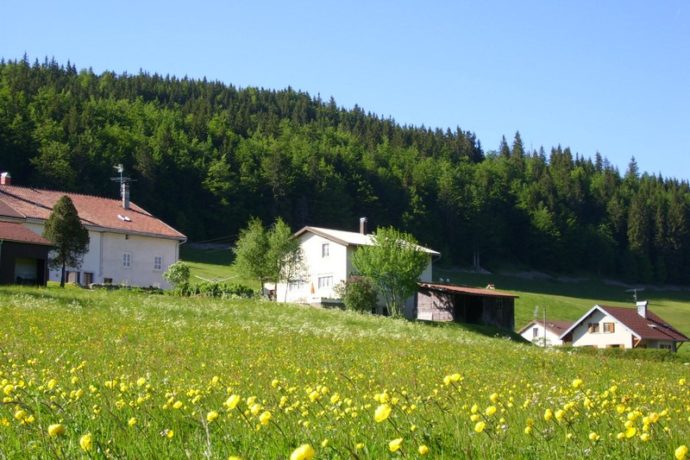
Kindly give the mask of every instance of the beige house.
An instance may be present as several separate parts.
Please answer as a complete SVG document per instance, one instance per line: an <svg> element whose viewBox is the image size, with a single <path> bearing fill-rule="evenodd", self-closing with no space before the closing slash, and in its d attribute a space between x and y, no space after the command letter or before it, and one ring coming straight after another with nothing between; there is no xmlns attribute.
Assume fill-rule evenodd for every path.
<svg viewBox="0 0 690 460"><path fill-rule="evenodd" d="M586 346L600 348L652 348L676 351L681 344L689 340L686 336L674 328L660 317L648 310L648 302L637 302L637 309L596 305L575 322L560 337L561 341L572 343L572 347Z"/></svg>
<svg viewBox="0 0 690 460"><path fill-rule="evenodd" d="M64 195L69 196L76 208L82 222L89 232L89 247L79 268L69 267L67 280L84 286L94 283L107 283L137 286L170 287L161 274L179 258L179 246L187 240L184 235L129 200L129 189L123 186L121 200L58 191L37 189L12 185L9 175L3 174L0 184L0 221L17 223L39 235L43 233L44 226L56 202ZM60 270L50 270L49 280L60 281Z"/></svg>
<svg viewBox="0 0 690 460"><path fill-rule="evenodd" d="M366 233L366 220L360 220L360 232L354 232L307 226L298 231L293 236L299 240L301 250L304 270L291 281L278 283L275 291L276 299L280 302L286 302L316 304L326 304L339 301L339 297L334 288L339 284L345 281L354 272L353 261L354 251L361 246L374 245L373 235ZM420 277L420 281L432 281L432 260L439 257L440 253L431 249L419 246L419 249L428 255L428 265Z"/></svg>
<svg viewBox="0 0 690 460"><path fill-rule="evenodd" d="M521 329L518 332L524 339L538 346L559 346L564 344L560 337L573 323L572 321L549 320L545 322L542 320L533 320L528 323Z"/></svg>

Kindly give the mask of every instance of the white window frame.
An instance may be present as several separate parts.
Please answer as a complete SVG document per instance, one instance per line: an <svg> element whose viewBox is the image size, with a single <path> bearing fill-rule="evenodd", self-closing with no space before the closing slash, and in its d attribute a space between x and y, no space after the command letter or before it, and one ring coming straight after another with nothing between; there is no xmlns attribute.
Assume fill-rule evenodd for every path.
<svg viewBox="0 0 690 460"><path fill-rule="evenodd" d="M318 276L317 281L318 290L329 288L333 287L333 275L324 275L322 276Z"/></svg>
<svg viewBox="0 0 690 460"><path fill-rule="evenodd" d="M321 246L322 252L322 258L326 258L330 256L330 247L328 242L324 243L323 242Z"/></svg>
<svg viewBox="0 0 690 460"><path fill-rule="evenodd" d="M132 253L130 252L124 252L122 258L122 264L124 269L131 269L132 263Z"/></svg>
<svg viewBox="0 0 690 460"><path fill-rule="evenodd" d="M163 256L154 256L153 269L157 272L162 271L163 261Z"/></svg>

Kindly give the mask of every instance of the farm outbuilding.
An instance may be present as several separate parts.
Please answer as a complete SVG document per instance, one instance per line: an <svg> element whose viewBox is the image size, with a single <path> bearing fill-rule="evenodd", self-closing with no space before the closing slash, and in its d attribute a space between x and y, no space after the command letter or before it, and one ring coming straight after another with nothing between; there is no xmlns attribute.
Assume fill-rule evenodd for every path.
<svg viewBox="0 0 690 460"><path fill-rule="evenodd" d="M52 244L40 235L18 223L10 222L0 222L0 284L18 284L41 285L45 286L48 278L48 254L52 248Z"/></svg>
<svg viewBox="0 0 690 460"><path fill-rule="evenodd" d="M514 330L514 301L518 296L493 289L484 289L445 284L420 283L417 298L417 319L429 321L452 321L473 324L491 325L503 329Z"/></svg>

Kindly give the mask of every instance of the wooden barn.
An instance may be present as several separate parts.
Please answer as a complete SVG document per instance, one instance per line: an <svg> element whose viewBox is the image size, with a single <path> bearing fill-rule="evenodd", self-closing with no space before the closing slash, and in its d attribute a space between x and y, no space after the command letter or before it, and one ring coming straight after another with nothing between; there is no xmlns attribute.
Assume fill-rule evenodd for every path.
<svg viewBox="0 0 690 460"><path fill-rule="evenodd" d="M0 222L0 284L17 284L40 285L45 286L48 278L48 254L52 248L52 244L40 235L18 223L10 222Z"/></svg>
<svg viewBox="0 0 690 460"><path fill-rule="evenodd" d="M492 325L502 329L514 330L514 301L518 296L493 289L487 289L473 288L447 284L420 283L417 298L417 319L429 321L453 321L474 324Z"/></svg>

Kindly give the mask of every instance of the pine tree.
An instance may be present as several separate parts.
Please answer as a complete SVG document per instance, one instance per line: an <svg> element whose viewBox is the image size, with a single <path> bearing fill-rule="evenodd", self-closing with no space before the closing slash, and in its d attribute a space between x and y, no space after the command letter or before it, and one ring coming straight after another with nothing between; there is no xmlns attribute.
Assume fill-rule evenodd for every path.
<svg viewBox="0 0 690 460"><path fill-rule="evenodd" d="M76 209L71 199L67 196L62 196L55 205L45 225L44 236L56 246L49 261L49 266L61 269L60 286L64 288L66 267L80 268L83 254L88 250L89 238L88 231L81 222Z"/></svg>

